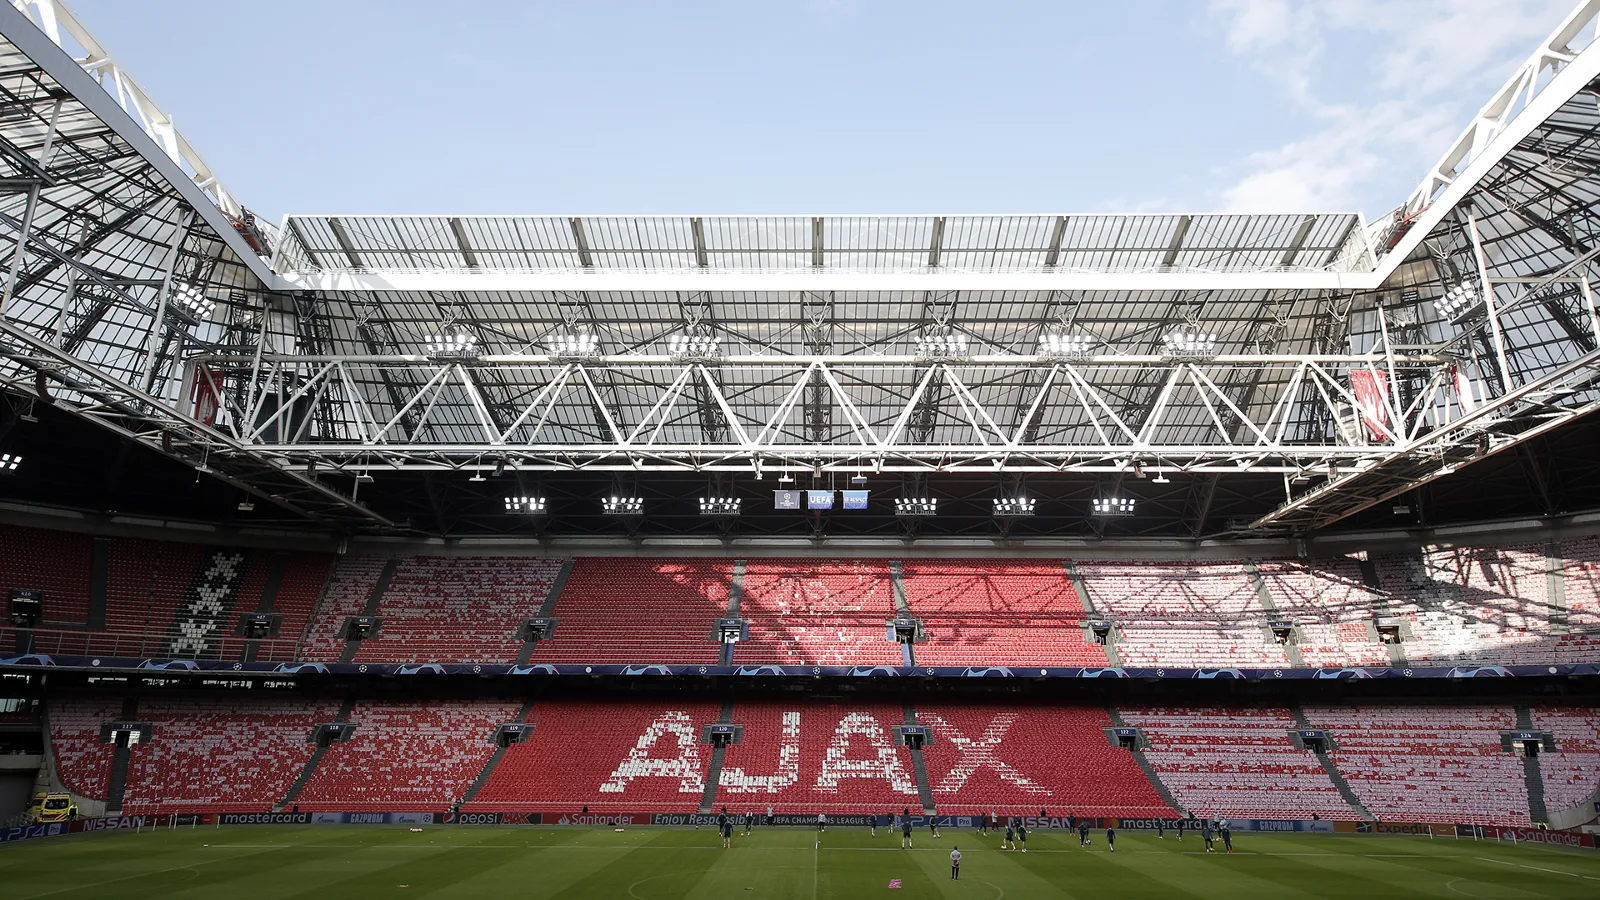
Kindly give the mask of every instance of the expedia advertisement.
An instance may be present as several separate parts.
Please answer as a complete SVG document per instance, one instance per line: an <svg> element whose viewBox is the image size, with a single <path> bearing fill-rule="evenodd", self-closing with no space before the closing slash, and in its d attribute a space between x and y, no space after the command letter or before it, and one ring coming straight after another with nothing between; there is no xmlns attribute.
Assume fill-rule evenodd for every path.
<svg viewBox="0 0 1600 900"><path fill-rule="evenodd" d="M1385 834L1428 835L1450 837L1456 837L1455 825L1440 824L1389 822L1377 822L1372 824L1372 833Z"/></svg>

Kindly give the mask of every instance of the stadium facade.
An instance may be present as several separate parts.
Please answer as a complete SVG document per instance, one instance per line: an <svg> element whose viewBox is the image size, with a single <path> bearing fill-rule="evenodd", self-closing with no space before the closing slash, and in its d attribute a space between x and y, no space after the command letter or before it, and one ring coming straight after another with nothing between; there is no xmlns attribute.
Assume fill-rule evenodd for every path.
<svg viewBox="0 0 1600 900"><path fill-rule="evenodd" d="M725 802L845 815L914 806L928 815L1070 807L1076 814L1145 822L1194 811L1254 820L1579 826L1594 819L1600 652L1600 432L1587 417L1600 399L1600 316L1592 282L1600 249L1600 0L1581 2L1487 103L1402 205L1373 223L1347 211L1261 215L291 216L266 223L228 191L167 114L61 2L21 0L0 11L0 229L8 237L0 302L0 570L12 620L0 633L0 666L19 686L0 709L0 736L39 761L27 784L69 791L85 811L253 816L683 816ZM246 779L230 753L261 763Z"/></svg>

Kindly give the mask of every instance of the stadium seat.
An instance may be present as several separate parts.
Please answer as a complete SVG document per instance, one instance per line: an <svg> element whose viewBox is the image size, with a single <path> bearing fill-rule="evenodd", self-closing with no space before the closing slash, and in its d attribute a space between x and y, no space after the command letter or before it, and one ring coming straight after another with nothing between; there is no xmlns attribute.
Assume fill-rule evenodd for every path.
<svg viewBox="0 0 1600 900"><path fill-rule="evenodd" d="M642 702L601 699L591 701L561 700L536 701L527 719L535 728L526 742L511 746L475 800L462 808L467 811L578 811L586 806L592 811L695 811L702 799L712 749L699 743L702 726L718 721L719 705L702 701Z"/></svg>
<svg viewBox="0 0 1600 900"><path fill-rule="evenodd" d="M1600 711L1573 707L1537 707L1532 708L1532 725L1535 730L1551 733L1556 745L1556 750L1541 753L1538 758L1547 812L1553 813L1561 811L1593 798L1600 789Z"/></svg>
<svg viewBox="0 0 1600 900"><path fill-rule="evenodd" d="M747 665L844 666L900 665L903 661L899 645L887 640L886 623L895 616L892 582L886 560L842 560L798 559L750 561L744 577L741 615L749 621L749 639L735 647L734 662Z"/></svg>
<svg viewBox="0 0 1600 900"><path fill-rule="evenodd" d="M1296 747L1287 733L1298 726L1286 708L1227 708L1223 707L1159 708L1121 708L1121 715L1127 725L1138 728L1149 744L1143 755L1168 791L1185 810L1199 815L1262 819L1360 819L1359 813L1345 802L1314 753Z"/></svg>
<svg viewBox="0 0 1600 900"><path fill-rule="evenodd" d="M417 556L400 559L377 610L383 624L377 636L360 642L355 662L463 662L514 663L524 644L518 633L527 619L537 616L562 565L561 559L502 557L456 557Z"/></svg>
<svg viewBox="0 0 1600 900"><path fill-rule="evenodd" d="M921 620L927 639L913 647L918 665L955 666L1016 665L1020 666L1107 665L1104 648L1086 639L1084 629L1085 613L1062 564L1057 561L997 560L940 562L908 561L902 566L905 591L911 615Z"/></svg>
<svg viewBox="0 0 1600 900"><path fill-rule="evenodd" d="M1121 632L1115 646L1124 666L1283 667L1290 665L1283 647L1270 637L1269 617L1243 567L1239 562L1172 563L1096 563L1082 563L1078 567L1098 615L1115 623Z"/></svg>
<svg viewBox="0 0 1600 900"><path fill-rule="evenodd" d="M733 720L745 726L743 742L726 750L717 801L735 811L764 810L771 804L777 813L799 814L832 813L883 814L909 807L918 812L921 808L910 751L893 743L892 727L905 722L902 706L874 702L826 703L797 701L736 703Z"/></svg>
<svg viewBox="0 0 1600 900"><path fill-rule="evenodd" d="M1378 554L1372 558L1385 594L1386 615L1406 619L1411 632L1401 646L1407 662L1426 664L1542 664L1557 661L1554 636L1549 627L1551 610L1547 584L1547 559L1544 547L1514 546L1493 548L1424 548L1417 552Z"/></svg>
<svg viewBox="0 0 1600 900"><path fill-rule="evenodd" d="M54 763L58 776L68 790L87 797L101 799L106 798L114 747L100 742L100 728L103 723L120 718L122 707L120 699L83 694L53 696L47 710Z"/></svg>
<svg viewBox="0 0 1600 900"><path fill-rule="evenodd" d="M732 573L732 562L708 560L578 558L553 612L558 621L553 637L537 644L532 658L535 662L621 664L713 664L719 661L720 646L710 639L716 620L725 616Z"/></svg>
<svg viewBox="0 0 1600 900"><path fill-rule="evenodd" d="M227 697L145 700L139 706L139 720L151 723L151 740L132 747L123 809L126 814L205 812L262 812L282 798L313 752L314 746L306 741L318 723L333 720L340 704L333 700L305 701L291 697Z"/></svg>
<svg viewBox="0 0 1600 900"><path fill-rule="evenodd" d="M1375 593L1364 584L1358 562L1350 557L1309 560L1268 559L1258 562L1258 569L1278 611L1278 619L1293 621L1298 632L1296 646L1306 665L1311 667L1388 666L1390 659L1386 647L1379 642L1372 624L1375 617Z"/></svg>
<svg viewBox="0 0 1600 900"><path fill-rule="evenodd" d="M460 801L495 749L493 736L496 725L512 720L518 710L518 703L446 701L358 701L348 721L357 725L349 740L332 744L295 802L304 811L434 811L446 809Z"/></svg>
<svg viewBox="0 0 1600 900"><path fill-rule="evenodd" d="M1515 729L1517 719L1510 707L1466 706L1416 705L1306 706L1303 712L1312 727L1327 729L1336 747L1329 755L1361 803L1377 818L1391 821L1529 825L1527 788L1521 759L1501 748L1500 731Z"/></svg>
<svg viewBox="0 0 1600 900"><path fill-rule="evenodd" d="M339 559L323 592L312 623L298 655L301 660L320 661L338 660L347 643L340 633L347 617L362 614L387 562L383 557L350 555Z"/></svg>
<svg viewBox="0 0 1600 900"><path fill-rule="evenodd" d="M1131 752L1113 746L1105 730L1114 724L1104 708L985 704L979 705L918 704L917 721L933 728L934 742L924 751L932 793L939 812L960 815L996 812L1002 815L1036 815L1042 807L1056 815L1145 817L1174 814L1142 772Z"/></svg>

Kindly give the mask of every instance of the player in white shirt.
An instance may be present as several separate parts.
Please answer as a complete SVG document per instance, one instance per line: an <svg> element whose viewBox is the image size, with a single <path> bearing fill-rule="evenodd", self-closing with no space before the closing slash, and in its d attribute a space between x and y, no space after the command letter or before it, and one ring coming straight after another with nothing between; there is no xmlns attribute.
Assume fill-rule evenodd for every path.
<svg viewBox="0 0 1600 900"><path fill-rule="evenodd" d="M953 847L950 856L952 867L952 880L959 880L959 869L962 857L958 848Z"/></svg>

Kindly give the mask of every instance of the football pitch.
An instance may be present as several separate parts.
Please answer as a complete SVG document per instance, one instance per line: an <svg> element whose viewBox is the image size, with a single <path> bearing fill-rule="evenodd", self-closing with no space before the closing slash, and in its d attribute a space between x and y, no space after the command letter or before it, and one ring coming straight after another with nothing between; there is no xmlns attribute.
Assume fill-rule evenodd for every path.
<svg viewBox="0 0 1600 900"><path fill-rule="evenodd" d="M606 900L907 898L1204 898L1208 900L1263 898L1600 898L1600 855L1548 847L1413 837L1239 834L1234 855L1205 854L1199 838L1119 833L1116 853L1107 852L1101 831L1090 850L1079 849L1075 835L1044 831L1031 833L1028 854L999 850L1000 837L951 828L935 841L924 828L915 835L916 849L902 852L899 835L880 829L875 839L863 828L832 828L820 838L803 829L760 829L725 851L715 830L506 826L425 827L417 834L402 826L248 826L87 835L31 841L0 847L0 899L83 897L248 900L255 898L562 898ZM950 880L949 852L956 845L964 855L960 882Z"/></svg>

